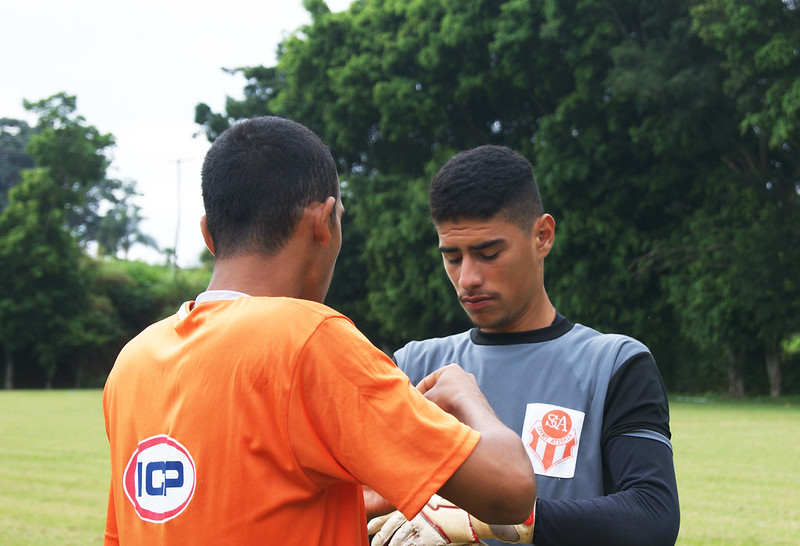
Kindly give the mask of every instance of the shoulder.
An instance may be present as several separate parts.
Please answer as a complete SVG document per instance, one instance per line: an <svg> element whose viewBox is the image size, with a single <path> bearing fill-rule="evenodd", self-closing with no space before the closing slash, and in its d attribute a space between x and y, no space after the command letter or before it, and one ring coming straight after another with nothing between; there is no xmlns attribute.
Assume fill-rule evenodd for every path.
<svg viewBox="0 0 800 546"><path fill-rule="evenodd" d="M603 333L584 325L578 323L565 337L565 341L572 343L577 347L583 346L586 350L605 353L623 362L630 358L643 353L650 354L648 347L640 341L627 335L614 333Z"/></svg>
<svg viewBox="0 0 800 546"><path fill-rule="evenodd" d="M197 323L215 324L215 328L222 327L245 334L252 332L260 333L290 330L294 332L310 334L326 321L342 322L352 328L352 322L339 312L321 303L296 298L280 297L248 297L230 301L204 303L195 307L188 317L187 325L191 325L193 317Z"/></svg>
<svg viewBox="0 0 800 546"><path fill-rule="evenodd" d="M148 326L138 334L128 341L123 348L121 353L134 350L139 346L150 346L158 340L170 335L181 320L181 318L177 312L160 320Z"/></svg>
<svg viewBox="0 0 800 546"><path fill-rule="evenodd" d="M407 359L411 355L420 355L430 353L435 353L444 350L448 350L470 342L470 331L467 331L444 337L433 338L422 340L416 340L410 341L404 346L397 350L394 355L396 363L400 359Z"/></svg>
<svg viewBox="0 0 800 546"><path fill-rule="evenodd" d="M303 315L309 317L316 317L321 320L328 318L346 318L344 315L332 308L322 303L303 299L284 297L252 297L239 300L243 304L243 308L246 312L275 314L274 313Z"/></svg>

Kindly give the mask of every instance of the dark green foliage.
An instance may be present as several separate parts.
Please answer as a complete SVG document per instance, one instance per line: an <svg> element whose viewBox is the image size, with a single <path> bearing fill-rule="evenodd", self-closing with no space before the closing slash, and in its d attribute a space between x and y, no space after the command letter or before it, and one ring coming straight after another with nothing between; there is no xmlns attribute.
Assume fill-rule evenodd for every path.
<svg viewBox="0 0 800 546"><path fill-rule="evenodd" d="M106 178L106 172L109 162L106 155L115 143L113 135L102 133L77 113L77 101L75 96L60 93L36 102L25 101L25 107L39 116L36 133L31 136L27 145L27 151L37 167L45 169L54 183L53 205L65 210L65 223L83 247L96 242L100 254L114 256L119 251L126 252L133 243L155 246L154 239L139 232L139 207L133 204L131 198L136 195L135 183Z"/></svg>
<svg viewBox="0 0 800 546"><path fill-rule="evenodd" d="M21 350L44 371L47 386L51 386L59 359L72 349L87 340L80 321L72 319L79 315L88 296L86 279L79 274L79 264L81 253L73 236L63 228L65 214L63 209L52 202L58 190L52 180L43 169L24 171L20 184L9 192L9 203L0 216L0 302L0 343L3 347L10 373L12 363L7 360Z"/></svg>
<svg viewBox="0 0 800 546"><path fill-rule="evenodd" d="M800 7L795 0L677 0L670 2L631 0L356 0L346 12L332 14L322 0L305 1L312 21L280 44L278 65L235 68L246 80L242 99L228 99L223 113L197 104L196 120L211 141L237 119L266 114L286 116L308 125L328 143L341 171L345 209L343 246L327 302L352 318L376 344L389 352L409 339L448 334L468 326L442 268L427 210L427 183L439 167L457 151L487 143L507 144L533 162L546 208L557 219L556 244L546 267L547 290L559 310L574 320L639 337L652 348L670 390L686 392L726 391L733 395L800 391L800 361L796 345L800 322ZM36 382L98 385L122 343L205 287L211 265L192 272L128 262L88 260L81 251L90 241L112 256L138 240L138 208L128 205L134 186L105 178L106 151L114 142L75 113L75 98L62 94L27 106L41 117L36 128L4 119L0 136L0 224L0 336L4 357L37 372Z"/></svg>
<svg viewBox="0 0 800 546"><path fill-rule="evenodd" d="M210 278L210 272L204 269L190 270L178 270L166 265L152 265L141 262L121 260L93 260L84 255L80 260L76 272L81 278L87 293L79 309L72 308L67 318L69 328L64 333L76 337L55 360L55 368L52 374L51 387L102 387L118 353L125 343L152 323L175 313L182 302L190 300L205 289ZM33 366L36 356L27 344L19 344L14 352L16 365L14 386L21 388L34 388L43 386L48 378L41 366ZM47 333L46 342L51 345L59 337Z"/></svg>
<svg viewBox="0 0 800 546"><path fill-rule="evenodd" d="M119 351L125 343L152 323L175 313L182 302L190 300L205 289L210 278L210 272L203 270L178 270L166 265L151 265L136 261L109 260L89 262L87 276L91 281L93 308L102 319L105 330L109 336L103 344L93 349L83 351L65 364L64 375L69 376L82 386L101 386Z"/></svg>
<svg viewBox="0 0 800 546"><path fill-rule="evenodd" d="M441 257L437 249L437 238L427 214L427 181L421 178L411 180L398 176L376 176L368 178L353 177L348 182L348 191L355 197L347 212L353 210L352 230L363 240L358 259L363 263L363 285L366 289L367 322L377 326L376 338L384 348L396 349L408 340L450 334L468 325L452 292L452 288L441 266Z"/></svg>
<svg viewBox="0 0 800 546"><path fill-rule="evenodd" d="M39 384L50 387L61 381L66 369L75 384L83 383L83 376L94 374L94 384L107 370L107 365L91 372L83 362L92 355L107 356L109 345L128 332L121 328L113 315L114 309L109 299L96 287L93 263L86 253L87 246L94 242L100 255L114 255L120 250L127 252L131 244L150 242L138 231L139 209L129 200L136 193L133 183L106 179L108 161L104 153L115 142L110 134L103 134L76 114L76 98L62 93L35 103L25 102L25 107L40 116L35 131L20 121L3 119L0 137L3 190L0 211L0 346L5 373L4 384L9 389L14 383L15 372L24 385L31 377Z"/></svg>
<svg viewBox="0 0 800 546"><path fill-rule="evenodd" d="M670 388L686 391L726 388L739 395L737 382L763 392L764 362L768 362L772 395L780 391L779 343L800 330L797 273L800 269L799 205L800 11L795 1L704 0L665 2L570 0L485 0L465 3L452 0L359 0L343 13L333 14L319 0L306 2L313 21L280 45L278 66L237 69L249 78L243 101L229 100L225 115L205 111L199 119L211 139L236 118L271 113L293 118L315 129L331 147L347 182L353 222L345 226L345 249L329 301L348 308L382 345L393 347L411 338L438 335L459 327L460 314L440 265L425 208L427 179L456 151L490 142L512 146L534 162L546 209L557 219L557 238L545 273L550 295L561 312L601 329L632 334L652 346Z"/></svg>
<svg viewBox="0 0 800 546"><path fill-rule="evenodd" d="M22 170L35 167L33 159L26 151L27 146L33 131L25 121L7 118L0 118L0 213L5 208L8 202L8 191L19 182Z"/></svg>

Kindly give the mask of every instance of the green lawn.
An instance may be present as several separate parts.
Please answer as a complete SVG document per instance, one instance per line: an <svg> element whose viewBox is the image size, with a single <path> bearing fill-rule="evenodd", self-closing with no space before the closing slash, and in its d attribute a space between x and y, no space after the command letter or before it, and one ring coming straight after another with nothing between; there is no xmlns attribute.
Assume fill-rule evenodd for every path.
<svg viewBox="0 0 800 546"><path fill-rule="evenodd" d="M0 544L5 546L26 545L81 545L102 544L102 539L109 480L108 448L104 430L100 390L79 391L0 391Z"/></svg>
<svg viewBox="0 0 800 546"><path fill-rule="evenodd" d="M671 404L674 452L682 509L682 523L678 544L762 544L800 544L800 403L675 401ZM101 545L109 474L100 391L0 391L0 543L4 546L27 545Z"/></svg>
<svg viewBox="0 0 800 546"><path fill-rule="evenodd" d="M800 544L800 407L798 403L715 402L711 403L672 401L671 406L671 422L676 470L678 480L682 521L678 544L710 544L759 544Z"/></svg>

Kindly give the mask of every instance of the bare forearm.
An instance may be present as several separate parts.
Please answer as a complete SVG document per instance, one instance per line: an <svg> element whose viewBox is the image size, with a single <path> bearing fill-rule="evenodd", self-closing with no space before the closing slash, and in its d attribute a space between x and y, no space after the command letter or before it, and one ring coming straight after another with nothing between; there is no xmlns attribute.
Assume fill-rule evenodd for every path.
<svg viewBox="0 0 800 546"><path fill-rule="evenodd" d="M441 495L487 523L519 523L527 519L532 509L536 493L535 475L520 438L510 429L500 421L478 387L474 377L455 365L449 365L438 370L420 381L418 388L426 397L467 425L481 433L481 439L470 456L439 491Z"/></svg>
<svg viewBox="0 0 800 546"><path fill-rule="evenodd" d="M440 490L440 494L486 523L509 524L521 523L530 516L536 496L536 487L535 478L530 462L519 438L514 432L500 423L500 427L493 426L485 426L479 443L473 453Z"/></svg>

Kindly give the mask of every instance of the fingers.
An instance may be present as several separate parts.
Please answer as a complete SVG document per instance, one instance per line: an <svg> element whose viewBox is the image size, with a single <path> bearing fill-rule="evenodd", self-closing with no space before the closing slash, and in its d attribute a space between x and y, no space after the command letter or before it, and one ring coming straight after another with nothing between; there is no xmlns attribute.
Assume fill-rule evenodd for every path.
<svg viewBox="0 0 800 546"><path fill-rule="evenodd" d="M417 544L423 544L420 542L419 529L410 522L406 521L404 523L394 534L391 541L387 546L409 546ZM426 544L432 545L436 543L426 542ZM435 546L439 546L442 544L440 543Z"/></svg>
<svg viewBox="0 0 800 546"><path fill-rule="evenodd" d="M375 534L370 546L389 546L394 543L393 538L396 532L407 520L398 510L371 520L368 525L368 534Z"/></svg>
<svg viewBox="0 0 800 546"><path fill-rule="evenodd" d="M429 391L436 383L438 379L442 372L442 367L422 379L417 386L417 389L423 394Z"/></svg>
<svg viewBox="0 0 800 546"><path fill-rule="evenodd" d="M370 519L367 525L367 530L369 535L377 534L390 518L394 516L396 512L390 512L390 513ZM375 544L373 540L373 545Z"/></svg>
<svg viewBox="0 0 800 546"><path fill-rule="evenodd" d="M435 403L442 409L474 428L473 423L469 421L469 414L474 414L476 408L480 407L482 411L488 410L493 412L480 389L474 376L466 371L457 364L452 363L435 371L423 379L417 386L418 390L429 400Z"/></svg>
<svg viewBox="0 0 800 546"><path fill-rule="evenodd" d="M438 369L422 379L417 386L417 389L423 394L424 394L433 388L436 384L441 376L446 373L452 374L454 369L459 370L462 374L465 373L459 365L455 363L452 363Z"/></svg>

